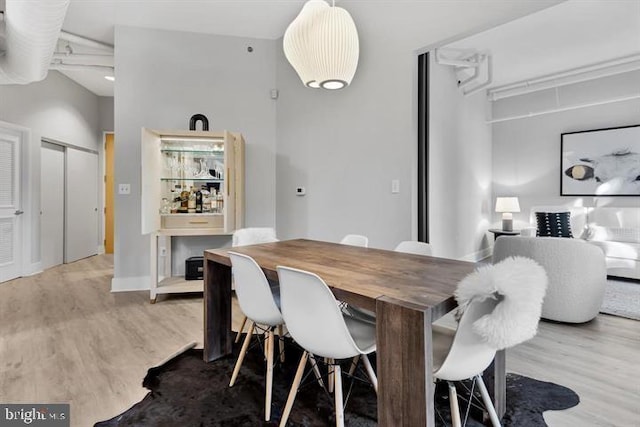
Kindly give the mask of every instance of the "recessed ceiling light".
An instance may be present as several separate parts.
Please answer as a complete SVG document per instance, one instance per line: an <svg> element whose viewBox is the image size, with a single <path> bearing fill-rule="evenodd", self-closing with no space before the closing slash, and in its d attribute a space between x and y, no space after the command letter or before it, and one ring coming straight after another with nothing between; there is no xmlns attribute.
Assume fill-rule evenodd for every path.
<svg viewBox="0 0 640 427"><path fill-rule="evenodd" d="M108 75L103 77L106 78L104 79L111 81L115 81L115 77L114 76L110 76Z"/></svg>

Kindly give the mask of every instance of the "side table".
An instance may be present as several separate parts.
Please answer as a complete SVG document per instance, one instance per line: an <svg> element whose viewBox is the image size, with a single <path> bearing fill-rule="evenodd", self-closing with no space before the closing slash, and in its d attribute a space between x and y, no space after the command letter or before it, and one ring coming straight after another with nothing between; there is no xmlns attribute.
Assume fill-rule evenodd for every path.
<svg viewBox="0 0 640 427"><path fill-rule="evenodd" d="M494 234L494 242L498 237L503 236L516 236L521 234L521 231L519 230L507 231L499 229L489 229L488 231Z"/></svg>

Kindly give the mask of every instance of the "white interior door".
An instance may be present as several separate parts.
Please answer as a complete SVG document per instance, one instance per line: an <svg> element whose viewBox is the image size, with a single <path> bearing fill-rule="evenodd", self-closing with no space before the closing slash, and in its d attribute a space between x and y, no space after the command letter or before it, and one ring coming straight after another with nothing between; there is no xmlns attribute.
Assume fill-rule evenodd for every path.
<svg viewBox="0 0 640 427"><path fill-rule="evenodd" d="M20 196L21 192L20 171L20 159L22 138L21 134L6 128L0 127L0 283L21 276L22 271L21 242L22 213Z"/></svg>
<svg viewBox="0 0 640 427"><path fill-rule="evenodd" d="M97 254L99 245L98 238L98 154L67 147L66 152L66 187L65 258L66 264L83 258Z"/></svg>
<svg viewBox="0 0 640 427"><path fill-rule="evenodd" d="M41 227L41 256L42 268L46 269L64 263L64 222L65 154L65 148L59 145L42 142L41 153L41 215L40 219Z"/></svg>

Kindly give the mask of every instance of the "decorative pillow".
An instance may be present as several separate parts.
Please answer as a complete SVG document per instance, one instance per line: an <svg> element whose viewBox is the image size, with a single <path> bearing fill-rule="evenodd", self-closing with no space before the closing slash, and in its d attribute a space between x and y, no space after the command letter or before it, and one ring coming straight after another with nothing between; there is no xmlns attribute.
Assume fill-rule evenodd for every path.
<svg viewBox="0 0 640 427"><path fill-rule="evenodd" d="M542 237L566 237L571 238L573 237L570 223L570 212L536 212L537 228L537 236Z"/></svg>
<svg viewBox="0 0 640 427"><path fill-rule="evenodd" d="M596 241L613 241L629 243L640 243L640 229L636 228L608 227L594 225L590 225L587 237L587 240Z"/></svg>

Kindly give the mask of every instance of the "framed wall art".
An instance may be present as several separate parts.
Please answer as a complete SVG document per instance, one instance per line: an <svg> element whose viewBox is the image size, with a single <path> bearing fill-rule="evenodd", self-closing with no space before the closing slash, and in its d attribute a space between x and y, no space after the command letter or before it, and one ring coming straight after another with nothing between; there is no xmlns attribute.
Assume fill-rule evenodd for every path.
<svg viewBox="0 0 640 427"><path fill-rule="evenodd" d="M561 196L640 196L640 125L627 126L567 133L561 134Z"/></svg>

